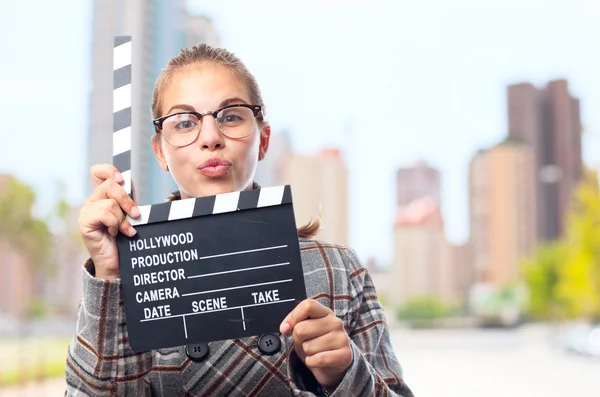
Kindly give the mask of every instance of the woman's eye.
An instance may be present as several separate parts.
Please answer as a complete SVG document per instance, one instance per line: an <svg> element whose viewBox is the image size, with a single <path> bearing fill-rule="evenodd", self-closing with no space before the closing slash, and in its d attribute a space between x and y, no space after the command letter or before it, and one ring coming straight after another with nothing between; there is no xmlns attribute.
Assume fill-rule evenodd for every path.
<svg viewBox="0 0 600 397"><path fill-rule="evenodd" d="M242 119L243 118L236 114L226 114L228 115L224 115L220 120L221 123L233 123L242 120Z"/></svg>
<svg viewBox="0 0 600 397"><path fill-rule="evenodd" d="M195 127L195 123L189 120L184 120L186 121L182 121L178 122L175 126L175 129L180 130L185 130L190 129Z"/></svg>

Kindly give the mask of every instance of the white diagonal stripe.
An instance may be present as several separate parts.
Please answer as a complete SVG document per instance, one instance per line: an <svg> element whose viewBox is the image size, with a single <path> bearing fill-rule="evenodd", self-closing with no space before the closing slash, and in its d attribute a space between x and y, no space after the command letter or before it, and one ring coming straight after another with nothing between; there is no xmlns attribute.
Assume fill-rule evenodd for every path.
<svg viewBox="0 0 600 397"><path fill-rule="evenodd" d="M113 51L113 70L119 69L127 65L131 64L132 54L131 56L132 50L131 40L114 48Z"/></svg>
<svg viewBox="0 0 600 397"><path fill-rule="evenodd" d="M129 84L113 90L113 112L117 112L128 107L131 107L131 84Z"/></svg>
<svg viewBox="0 0 600 397"><path fill-rule="evenodd" d="M240 192L233 192L221 194L216 196L213 210L213 214L228 212L236 211L238 206Z"/></svg>
<svg viewBox="0 0 600 397"><path fill-rule="evenodd" d="M129 221L132 226L147 224L149 219L150 211L152 206L150 205L147 205L143 206L137 206L140 211L141 215L136 219L137 218L132 218L129 216L127 216L127 220Z"/></svg>
<svg viewBox="0 0 600 397"><path fill-rule="evenodd" d="M261 207L272 206L281 204L283 196L285 186L276 186L274 187L261 188L258 202L257 207Z"/></svg>
<svg viewBox="0 0 600 397"><path fill-rule="evenodd" d="M124 181L122 184L123 187L127 194L131 194L131 170L129 170L121 172L122 178L123 176Z"/></svg>
<svg viewBox="0 0 600 397"><path fill-rule="evenodd" d="M113 157L124 152L131 149L131 127L127 127L114 133L113 134Z"/></svg>
<svg viewBox="0 0 600 397"><path fill-rule="evenodd" d="M195 203L196 199L186 199L182 200L177 200L171 202L170 210L168 219L169 221L179 219L183 219L191 217L193 213Z"/></svg>

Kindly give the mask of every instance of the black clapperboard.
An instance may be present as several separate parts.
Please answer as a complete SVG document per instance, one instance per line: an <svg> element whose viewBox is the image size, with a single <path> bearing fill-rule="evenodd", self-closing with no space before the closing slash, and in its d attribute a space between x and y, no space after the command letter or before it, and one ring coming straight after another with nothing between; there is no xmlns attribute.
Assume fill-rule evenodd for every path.
<svg viewBox="0 0 600 397"><path fill-rule="evenodd" d="M290 186L279 186L139 207L143 215L137 220L130 219L138 233L132 239L120 233L117 238L123 296L127 319L130 346L136 351L140 351L278 332L281 321L306 295Z"/></svg>
<svg viewBox="0 0 600 397"><path fill-rule="evenodd" d="M306 295L298 240L290 186L279 186L139 207L142 215L139 219L128 218L138 232L133 239L119 233L117 240L121 280L130 346L135 351L141 351L278 332L281 321ZM123 189L131 196L131 156L132 36L115 36L113 48L113 163L123 175Z"/></svg>

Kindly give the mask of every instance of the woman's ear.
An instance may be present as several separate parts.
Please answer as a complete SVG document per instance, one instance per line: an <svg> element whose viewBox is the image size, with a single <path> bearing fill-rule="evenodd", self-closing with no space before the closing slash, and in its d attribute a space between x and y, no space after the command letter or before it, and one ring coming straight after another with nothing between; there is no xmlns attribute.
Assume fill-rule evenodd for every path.
<svg viewBox="0 0 600 397"><path fill-rule="evenodd" d="M159 135L155 135L152 139L152 146L157 160L160 166L164 171L168 171L168 166L162 150L160 137Z"/></svg>
<svg viewBox="0 0 600 397"><path fill-rule="evenodd" d="M265 156L268 150L271 132L270 127L267 123L261 130L260 140L259 153L259 161L261 161Z"/></svg>

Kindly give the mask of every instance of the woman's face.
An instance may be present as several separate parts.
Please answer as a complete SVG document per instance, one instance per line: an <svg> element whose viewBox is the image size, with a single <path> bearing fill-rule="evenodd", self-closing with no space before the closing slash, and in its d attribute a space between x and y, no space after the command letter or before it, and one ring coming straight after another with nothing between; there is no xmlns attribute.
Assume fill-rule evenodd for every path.
<svg viewBox="0 0 600 397"><path fill-rule="evenodd" d="M255 119L251 135L241 139L231 139L221 133L212 115L203 116L199 137L187 147L173 147L161 137L157 145L153 145L156 156L163 170L169 170L180 189L182 198L199 197L244 190L251 187L259 156L259 148L262 156L266 152L270 135L269 126L265 125L261 130ZM232 71L222 66L206 64L177 71L172 75L162 94L161 115L165 115L185 111L195 111L201 113L215 110L225 105L240 103L251 104L250 95L246 87Z"/></svg>

